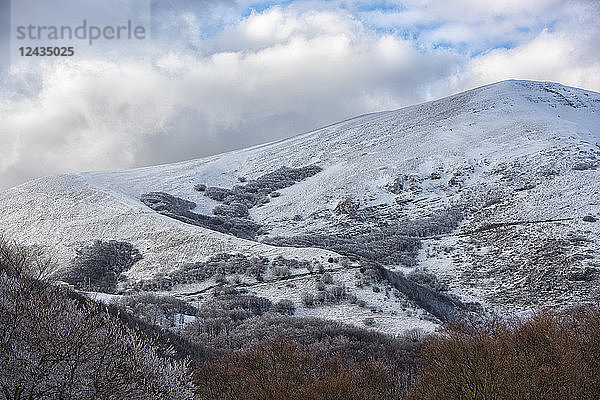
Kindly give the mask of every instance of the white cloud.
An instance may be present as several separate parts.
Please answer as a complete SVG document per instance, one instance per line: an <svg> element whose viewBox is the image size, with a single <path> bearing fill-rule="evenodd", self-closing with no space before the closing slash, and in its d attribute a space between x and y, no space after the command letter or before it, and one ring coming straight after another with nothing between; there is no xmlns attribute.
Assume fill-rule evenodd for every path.
<svg viewBox="0 0 600 400"><path fill-rule="evenodd" d="M153 66L132 61L116 62L92 60L63 63L43 73L40 90L36 95L10 101L2 113L0 136L13 145L0 148L0 176L4 186L15 183L26 177L58 172L104 168L122 168L194 157L283 137L357 114L396 107L422 100L427 95L423 82L434 83L452 72L452 57L445 53L423 55L409 42L390 36L380 36L363 28L360 23L340 13L324 12L300 13L290 9L273 8L262 13L254 13L237 26L214 38L214 42L239 38L256 44L245 48L218 52L204 56L194 52L172 51L160 53Z"/></svg>
<svg viewBox="0 0 600 400"><path fill-rule="evenodd" d="M68 171L131 167L193 158L280 138L362 113L396 108L505 78L548 79L599 91L598 30L593 22L597 8L592 2L578 1L568 8L554 0L507 3L459 2L402 2L405 8L390 12L353 10L361 5L350 1L343 10L334 1L319 9L320 2L306 2L254 12L236 23L232 13L239 5L228 3L209 6L212 17L228 22L208 38L199 38L199 26L218 26L208 15L199 16L188 10L179 14L165 10L163 31L184 29L183 42L172 42L174 37L166 33L158 43L152 64L135 60L70 60L35 75L27 71L14 72L0 97L0 188L11 186L32 177ZM414 25L431 24L414 38L374 31L373 26L394 25L394 20ZM515 48L488 50L471 59L469 55L499 38L516 40ZM435 49L431 43L442 39L465 43L468 51ZM543 26L552 19L553 30L523 31L520 26Z"/></svg>
<svg viewBox="0 0 600 400"><path fill-rule="evenodd" d="M540 31L561 20L569 19L569 10L578 7L587 6L588 0L576 0L569 2L563 2L559 0L533 0L529 1L513 0L502 1L488 0L471 1L467 0L401 0L388 2L396 6L386 10L370 10L359 13L366 22L374 26L393 28L413 33L421 45L427 48L432 48L439 44L462 45L466 51L472 54L509 42L518 45L533 39Z"/></svg>
<svg viewBox="0 0 600 400"><path fill-rule="evenodd" d="M512 49L494 49L469 61L461 73L463 85L474 86L503 79L514 78L556 81L565 84L600 91L600 28L596 22L597 17L600 13L600 3L586 2L572 2L570 7L564 10L566 18L557 22L555 30L544 29L531 40Z"/></svg>

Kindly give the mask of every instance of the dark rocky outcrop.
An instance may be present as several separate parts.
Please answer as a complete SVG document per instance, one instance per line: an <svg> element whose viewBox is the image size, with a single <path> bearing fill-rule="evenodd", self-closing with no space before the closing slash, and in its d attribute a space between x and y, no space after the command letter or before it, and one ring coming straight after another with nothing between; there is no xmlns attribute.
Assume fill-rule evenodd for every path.
<svg viewBox="0 0 600 400"><path fill-rule="evenodd" d="M337 204L334 210L335 214L339 214L354 215L358 210L360 206L359 203L350 197L346 197Z"/></svg>

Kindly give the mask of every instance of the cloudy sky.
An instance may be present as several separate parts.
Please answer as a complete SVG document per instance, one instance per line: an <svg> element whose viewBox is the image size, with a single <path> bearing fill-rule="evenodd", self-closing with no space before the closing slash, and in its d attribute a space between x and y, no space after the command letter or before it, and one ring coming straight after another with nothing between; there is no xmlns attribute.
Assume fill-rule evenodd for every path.
<svg viewBox="0 0 600 400"><path fill-rule="evenodd" d="M467 89L508 78L549 80L600 92L600 2L596 0L486 0L292 1L280 2L169 0L148 2L151 13L151 40L111 58L101 53L75 56L35 66L19 64L9 48L9 0L0 1L0 190L36 177L57 173L102 169L121 169L190 159L286 137L359 114L397 108L449 95Z"/></svg>

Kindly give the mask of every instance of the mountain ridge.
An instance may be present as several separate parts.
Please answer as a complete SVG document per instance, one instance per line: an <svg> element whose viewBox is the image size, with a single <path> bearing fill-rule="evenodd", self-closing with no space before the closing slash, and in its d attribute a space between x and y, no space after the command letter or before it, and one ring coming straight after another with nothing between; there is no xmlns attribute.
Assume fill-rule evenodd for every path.
<svg viewBox="0 0 600 400"><path fill-rule="evenodd" d="M70 263L78 248L96 240L121 240L135 244L145 257L124 274L123 288L130 281L160 279L221 253L241 253L249 257L268 257L267 282L274 269L273 260L278 257L341 267L343 260L364 244L365 251L378 246L383 250L368 253L374 263L383 253L396 254L401 262L386 264L390 272L412 274L426 268L423 280L436 278L448 293L465 302L473 301L491 309L524 310L537 305L559 305L594 298L599 250L598 224L582 221L583 216L598 217L600 146L600 94L553 83L510 80L488 85L434 101L395 110L360 116L283 140L195 160L131 170L78 173L38 179L0 193L0 217L4 234L26 244L40 246L64 264ZM248 218L261 226L265 233L250 241L184 223L151 210L139 200L145 194L159 191L194 203L193 214L211 216L216 208L229 205L193 189L198 184L243 193L243 188L284 167L293 170L316 164L323 170L283 188L265 204L248 208ZM377 310L379 329L394 332L417 325L432 330L436 323L425 320L419 306L410 317L377 293L357 287L357 291ZM329 318L359 321L366 313L344 301L324 311L308 307L298 311L307 315L331 314ZM511 222L562 219L544 228L503 225L483 232L481 226ZM356 278L350 269L335 276L335 280L349 287L369 279ZM419 239L418 245L405 244L408 231L418 236L425 232L444 231L439 238ZM299 304L312 282L288 290ZM560 261L543 266L527 253L537 250L541 261L554 256ZM275 288L263 291L270 299L284 298ZM394 287L376 282L366 282L391 293ZM284 247L302 242L310 247ZM389 246L404 247L396 253L392 253ZM179 292L191 292L189 284ZM570 240L580 235L585 241Z"/></svg>

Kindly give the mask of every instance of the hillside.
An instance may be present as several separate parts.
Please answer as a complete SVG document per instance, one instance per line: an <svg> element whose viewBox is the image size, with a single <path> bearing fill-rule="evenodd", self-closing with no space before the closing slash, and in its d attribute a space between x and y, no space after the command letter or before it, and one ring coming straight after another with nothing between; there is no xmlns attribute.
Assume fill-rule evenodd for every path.
<svg viewBox="0 0 600 400"><path fill-rule="evenodd" d="M63 269L55 272L56 279L86 279L73 271L96 240L133 244L140 256L116 271L114 294L141 291L167 292L191 301L207 301L210 288L226 283L277 302L288 298L296 305L296 314L369 325L394 334L416 327L433 331L439 322L465 310L527 311L537 306L562 306L599 298L600 260L600 128L600 94L547 82L505 81L438 100L393 111L365 115L278 142L191 161L124 171L78 173L42 178L0 193L0 233L23 244L38 246L56 259Z"/></svg>

